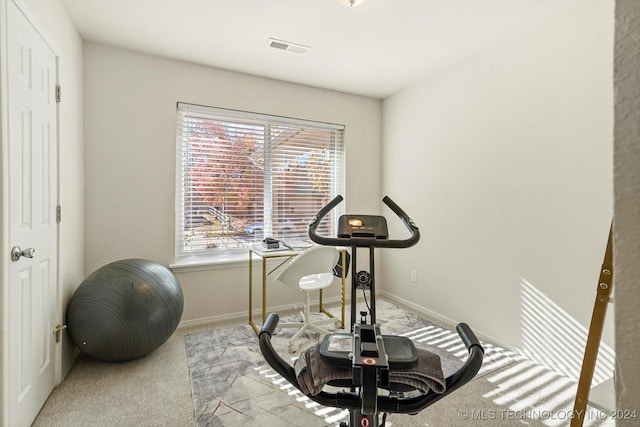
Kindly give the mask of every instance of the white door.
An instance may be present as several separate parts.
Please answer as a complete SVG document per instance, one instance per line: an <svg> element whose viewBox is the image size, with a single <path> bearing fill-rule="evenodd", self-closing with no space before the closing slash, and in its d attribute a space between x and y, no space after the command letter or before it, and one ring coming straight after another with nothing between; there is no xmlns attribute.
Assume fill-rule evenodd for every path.
<svg viewBox="0 0 640 427"><path fill-rule="evenodd" d="M9 426L29 426L55 386L56 347L54 331L57 314L57 229L56 215L57 195L57 106L55 94L57 80L56 57L45 41L13 1L7 1L7 40L8 154L8 208L9 223L8 238L9 248L20 247L20 257L9 261L9 283L5 284L8 295L8 347L3 350L8 356L8 395L6 400Z"/></svg>

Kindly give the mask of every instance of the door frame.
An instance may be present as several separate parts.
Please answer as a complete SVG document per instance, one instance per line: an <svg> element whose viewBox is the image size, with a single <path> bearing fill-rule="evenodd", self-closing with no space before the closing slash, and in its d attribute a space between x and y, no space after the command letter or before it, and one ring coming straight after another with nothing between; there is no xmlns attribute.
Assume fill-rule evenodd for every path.
<svg viewBox="0 0 640 427"><path fill-rule="evenodd" d="M8 173L8 92L8 2L12 2L20 10L53 53L56 60L55 78L56 86L60 84L60 50L51 42L51 38L43 31L43 27L29 10L23 0L0 0L0 140L1 144L0 161L0 289L0 380L2 384L0 391L0 426L9 426L8 409L9 400L8 391L8 373L10 368L8 364L8 333L6 328L8 324L8 292L10 253L10 243L8 234L9 224ZM56 298L56 318L59 324L64 324L62 309L62 303L60 257L60 227L58 223L56 235L56 248L57 256L55 292ZM56 103L56 122L57 126L55 147L57 184L56 195L56 205L60 206L60 105ZM57 342L54 351L54 357L55 385L59 384L62 379L62 344Z"/></svg>

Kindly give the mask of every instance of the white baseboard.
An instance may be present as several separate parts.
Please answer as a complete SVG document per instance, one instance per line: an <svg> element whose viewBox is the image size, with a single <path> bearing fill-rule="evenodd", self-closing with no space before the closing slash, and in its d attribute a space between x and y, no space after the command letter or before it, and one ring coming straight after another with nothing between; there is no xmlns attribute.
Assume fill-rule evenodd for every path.
<svg viewBox="0 0 640 427"><path fill-rule="evenodd" d="M438 322L447 327L455 328L458 322L441 314L427 309L412 302L382 290L378 290L379 296L383 297L387 300L395 303L423 316Z"/></svg>
<svg viewBox="0 0 640 427"><path fill-rule="evenodd" d="M391 302L393 302L429 319L441 324L441 325L449 327L453 330L460 321L457 321L441 314L425 308L412 302L399 297L384 291L379 290L378 295ZM507 350L510 350L516 353L520 353L520 350L511 345L493 337L489 334L477 329L473 325L469 325L478 338L482 341L486 341L499 346Z"/></svg>
<svg viewBox="0 0 640 427"><path fill-rule="evenodd" d="M178 328L190 328L208 325L218 323L238 321L245 321L248 325L248 311L243 311L215 316L183 321L180 322ZM267 313L275 312L278 313L289 313L301 310L303 307L303 302L291 304L267 307ZM323 298L323 304L329 306L327 305L339 304L341 299L340 296ZM252 317L258 322L262 315L261 309L254 309L252 312ZM313 300L310 302L314 305L318 305L318 300ZM347 307L349 303L348 297L344 305Z"/></svg>
<svg viewBox="0 0 640 427"><path fill-rule="evenodd" d="M435 322L452 329L460 322L407 300L382 290L377 290L378 296L405 308ZM248 311L242 311L233 313L190 320L180 322L178 328L191 328L226 322L243 321L248 324ZM520 353L520 351L509 344L496 339L489 334L470 325L472 329L479 339L499 346L505 349ZM301 303L283 305L268 307L267 313L275 312L280 313L291 313L300 310L303 305L302 301ZM340 296L324 298L324 304L328 305L340 303ZM262 314L260 308L253 310L253 319L260 319ZM348 296L344 306L348 310L350 303ZM319 304L317 300L311 304Z"/></svg>

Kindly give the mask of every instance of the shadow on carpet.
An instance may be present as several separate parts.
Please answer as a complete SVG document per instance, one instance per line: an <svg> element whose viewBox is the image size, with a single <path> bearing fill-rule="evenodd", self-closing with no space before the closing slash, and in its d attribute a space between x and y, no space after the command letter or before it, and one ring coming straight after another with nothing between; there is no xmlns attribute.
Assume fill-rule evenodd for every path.
<svg viewBox="0 0 640 427"><path fill-rule="evenodd" d="M259 350L257 336L249 325L209 330L187 335L185 339L197 427L245 425L260 426L299 426L336 425L348 418L347 410L320 406L306 397L267 365ZM389 303L379 302L377 311L382 333L406 336L414 341L415 346L425 348L439 355L445 377L458 369L466 358L467 351L457 333L443 328ZM478 377L512 363L512 353L489 344L483 344L485 348L484 362ZM298 352L292 354L287 351L288 339L296 330L282 328L272 339L273 346L286 361L289 356L291 365L298 356ZM314 333L309 333L300 340L299 349L303 350L318 342L319 336Z"/></svg>

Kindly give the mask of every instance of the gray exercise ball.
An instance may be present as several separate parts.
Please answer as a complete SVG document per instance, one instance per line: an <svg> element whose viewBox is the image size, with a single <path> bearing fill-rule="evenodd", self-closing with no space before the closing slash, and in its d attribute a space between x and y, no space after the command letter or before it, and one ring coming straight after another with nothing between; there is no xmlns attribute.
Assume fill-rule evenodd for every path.
<svg viewBox="0 0 640 427"><path fill-rule="evenodd" d="M162 345L173 333L179 324L183 311L184 301L181 286L171 271L158 263L142 259L127 259L111 263L98 269L83 281L72 296L67 312L67 326L71 339L82 352L95 359L112 362L121 362L138 358L148 354Z"/></svg>

